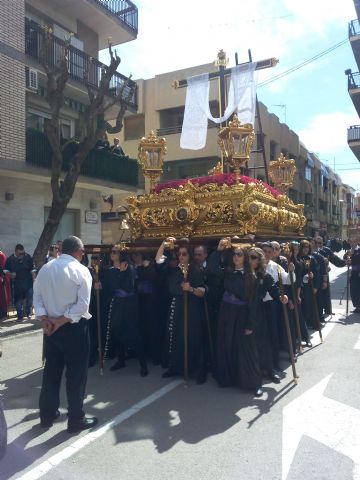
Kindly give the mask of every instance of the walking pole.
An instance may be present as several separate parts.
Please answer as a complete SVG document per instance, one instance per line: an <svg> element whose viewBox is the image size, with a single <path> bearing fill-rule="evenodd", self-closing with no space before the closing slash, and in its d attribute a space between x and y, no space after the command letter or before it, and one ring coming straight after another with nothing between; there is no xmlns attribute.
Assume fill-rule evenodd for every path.
<svg viewBox="0 0 360 480"><path fill-rule="evenodd" d="M184 380L186 387L188 382L188 292L183 290L183 297L184 319ZM187 282L188 275L189 265L180 265L181 270L184 276L184 282Z"/></svg>
<svg viewBox="0 0 360 480"><path fill-rule="evenodd" d="M281 302L282 306L283 314L285 325L287 335L288 345L290 355L290 359L292 367L292 369L294 384L297 385L299 376L298 376L296 371L294 354L292 344L292 340L290 328L288 315L287 306ZM284 298L284 290L281 273L280 266L278 266L278 278L281 295Z"/></svg>
<svg viewBox="0 0 360 480"><path fill-rule="evenodd" d="M350 265L347 265L347 275L346 292L346 316L348 315L349 311L349 292L350 274Z"/></svg>
<svg viewBox="0 0 360 480"><path fill-rule="evenodd" d="M290 278L292 294L294 299L294 308L296 324L297 335L299 343L299 350L301 354L303 353L302 340L300 324L299 312L298 308L297 299L294 282L293 276L293 272L289 272L290 274Z"/></svg>
<svg viewBox="0 0 360 480"><path fill-rule="evenodd" d="M97 323L97 327L98 347L99 363L100 375L103 375L104 361L102 349L101 320L100 297L100 292L97 288L95 291L96 295L96 299L97 319L96 317ZM99 280L99 265L97 262L95 265L95 280L98 284Z"/></svg>
<svg viewBox="0 0 360 480"><path fill-rule="evenodd" d="M313 302L313 307L315 311L315 317L321 343L323 343L323 339L322 335L320 322L318 308L316 296L316 294L314 291L312 279L309 275L309 285L311 290ZM310 260L305 260L305 264L308 270L308 275L310 272Z"/></svg>
<svg viewBox="0 0 360 480"><path fill-rule="evenodd" d="M206 298L206 294L204 297L204 304L206 321L207 329L208 333L210 350L211 361L211 365L213 368L214 364L214 350L212 336L210 321L209 316L208 306Z"/></svg>

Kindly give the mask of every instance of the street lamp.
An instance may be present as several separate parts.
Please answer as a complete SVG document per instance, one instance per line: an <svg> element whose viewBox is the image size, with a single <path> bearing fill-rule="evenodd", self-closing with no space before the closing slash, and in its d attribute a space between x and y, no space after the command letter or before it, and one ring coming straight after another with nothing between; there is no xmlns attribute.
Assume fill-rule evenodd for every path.
<svg viewBox="0 0 360 480"><path fill-rule="evenodd" d="M286 159L282 152L277 160L269 162L269 175L274 184L276 189L278 189L284 196L287 192L288 188L292 186L296 170L295 159Z"/></svg>
<svg viewBox="0 0 360 480"><path fill-rule="evenodd" d="M227 160L228 164L234 169L236 183L240 183L240 168L249 160L250 156L251 148L255 138L254 129L252 123L242 124L241 123L236 114L234 114L232 121L230 121L228 125L220 130L218 135L219 137L218 142L224 156Z"/></svg>
<svg viewBox="0 0 360 480"><path fill-rule="evenodd" d="M138 149L138 158L139 158L143 174L150 179L150 191L153 192L157 182L161 175L163 170L164 157L166 153L166 140L163 138L159 138L152 130L148 135L148 136L141 139Z"/></svg>

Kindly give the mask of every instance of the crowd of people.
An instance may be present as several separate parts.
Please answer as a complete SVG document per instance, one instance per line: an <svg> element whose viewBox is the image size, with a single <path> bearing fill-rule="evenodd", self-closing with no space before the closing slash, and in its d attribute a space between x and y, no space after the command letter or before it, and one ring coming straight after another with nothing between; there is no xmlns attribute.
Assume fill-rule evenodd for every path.
<svg viewBox="0 0 360 480"><path fill-rule="evenodd" d="M327 316L332 314L329 274L331 264L341 267L351 266L350 291L355 313L360 313L360 246L356 238L350 239L349 250L341 257L335 254L332 248L323 245L323 238L318 236L280 244L274 241L245 245L238 237L221 239L217 245L197 244L192 247L187 239L166 238L156 252L132 252L115 245L109 254L92 254L90 262L80 239L72 237L51 246L46 263L37 273L32 259L21 244L16 245L14 254L7 257L0 251L0 304L3 315L7 312L6 297L12 294L19 321L30 314L33 302L36 316L41 322L44 332L45 366L40 401L41 426L49 428L59 415L59 394L62 372L67 369L68 432L77 432L95 425L98 419L86 418L82 409L88 367L107 359L113 360L109 369L114 372L126 367L127 358L138 358L141 376L148 376L148 364L163 366L163 378L182 376L202 385L211 373L221 387L235 386L261 397L263 378L279 384L283 375L280 353L284 351L293 364L302 348L312 348L310 332L317 329L320 334Z"/></svg>
<svg viewBox="0 0 360 480"><path fill-rule="evenodd" d="M318 237L281 244L271 241L252 246L245 246L235 239L223 239L212 252L205 244L191 247L186 239L177 241L169 237L163 242L155 256L145 253L128 253L113 246L110 256L110 266L101 265L98 282L94 282L90 310L93 316L90 322L91 345L90 366L97 362L96 290L100 291L102 343L105 359L115 359L109 370L116 371L125 367L127 357L134 356L139 360L141 376L147 376L149 361L156 365L161 364L165 369L163 377L181 376L187 374L199 384L204 383L210 371L221 386L236 385L260 397L263 376L279 384L281 377L280 351L293 352L296 358L301 346L311 348L310 330L322 330L326 316L332 314L329 278L330 263L340 267L352 264L350 286L355 312L360 313L360 247L355 239L351 240L350 249L344 258L338 257L329 247L324 247L322 238ZM283 315L284 308L285 304L293 343L289 346ZM299 318L301 337L297 334L295 308ZM91 270L100 259L93 256ZM176 242L176 249L168 248Z"/></svg>

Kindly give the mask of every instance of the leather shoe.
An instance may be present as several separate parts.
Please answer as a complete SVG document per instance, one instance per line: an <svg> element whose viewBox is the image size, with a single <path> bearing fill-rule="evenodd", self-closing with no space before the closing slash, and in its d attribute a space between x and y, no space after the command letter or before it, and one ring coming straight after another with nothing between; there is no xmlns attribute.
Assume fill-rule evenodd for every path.
<svg viewBox="0 0 360 480"><path fill-rule="evenodd" d="M140 372L140 376L143 377L149 376L148 375L148 369L146 365L142 366L141 367Z"/></svg>
<svg viewBox="0 0 360 480"><path fill-rule="evenodd" d="M306 341L306 347L311 348L312 348L312 344L309 340L307 343Z"/></svg>
<svg viewBox="0 0 360 480"><path fill-rule="evenodd" d="M196 379L196 383L197 385L201 385L205 383L207 379L207 374L206 372L203 372L199 373Z"/></svg>
<svg viewBox="0 0 360 480"><path fill-rule="evenodd" d="M41 419L40 422L40 426L43 428L49 428L54 425L52 423L60 417L60 411L58 410L56 410L55 414L52 419Z"/></svg>
<svg viewBox="0 0 360 480"><path fill-rule="evenodd" d="M176 376L176 374L172 369L168 369L167 371L162 374L162 378L169 378L175 376Z"/></svg>
<svg viewBox="0 0 360 480"><path fill-rule="evenodd" d="M118 360L115 364L111 366L109 370L111 371L115 371L121 369L126 367L124 366L126 366L124 361L122 361Z"/></svg>
<svg viewBox="0 0 360 480"><path fill-rule="evenodd" d="M68 422L67 432L70 433L78 433L84 430L90 429L96 426L98 422L98 420L96 417L92 417L88 418L84 417L84 418L75 422Z"/></svg>
<svg viewBox="0 0 360 480"><path fill-rule="evenodd" d="M262 396L263 395L263 391L261 387L260 387L256 390L255 391L254 396L258 398Z"/></svg>
<svg viewBox="0 0 360 480"><path fill-rule="evenodd" d="M279 384L281 382L281 378L280 377L277 373L273 372L272 373L271 371L269 376L272 382L276 384Z"/></svg>

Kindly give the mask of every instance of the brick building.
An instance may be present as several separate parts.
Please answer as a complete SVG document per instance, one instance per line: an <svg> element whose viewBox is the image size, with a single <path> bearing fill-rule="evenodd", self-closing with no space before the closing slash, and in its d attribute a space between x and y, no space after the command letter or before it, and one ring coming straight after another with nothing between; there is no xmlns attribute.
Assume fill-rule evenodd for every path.
<svg viewBox="0 0 360 480"><path fill-rule="evenodd" d="M47 62L54 64L64 52L64 39L70 37L71 43L68 59L69 79L65 91L65 105L61 112L61 136L64 141L81 134L83 116L88 99L84 78L84 68L88 68L93 89L99 85L102 65L97 59L99 50L106 48L110 36L114 45L137 39L138 13L136 6L129 0L10 0L0 0L0 199L1 249L10 254L16 242L21 242L30 253L34 250L51 203L51 192L49 182L49 171L51 155L46 147L44 124L51 114L46 99L46 76L39 62L42 42L41 29L46 26L52 30L52 49ZM121 192L129 194L137 191L137 161L126 160L128 175L115 176L111 167L112 158L103 156L97 159L95 151L92 168L81 172L74 195L54 240L73 234L80 235L86 243L101 243L101 228L100 213L103 195ZM116 90L127 78L119 72L112 79L112 87ZM128 105L129 110L136 111L136 98L132 98ZM108 118L114 118L117 110L115 105Z"/></svg>

